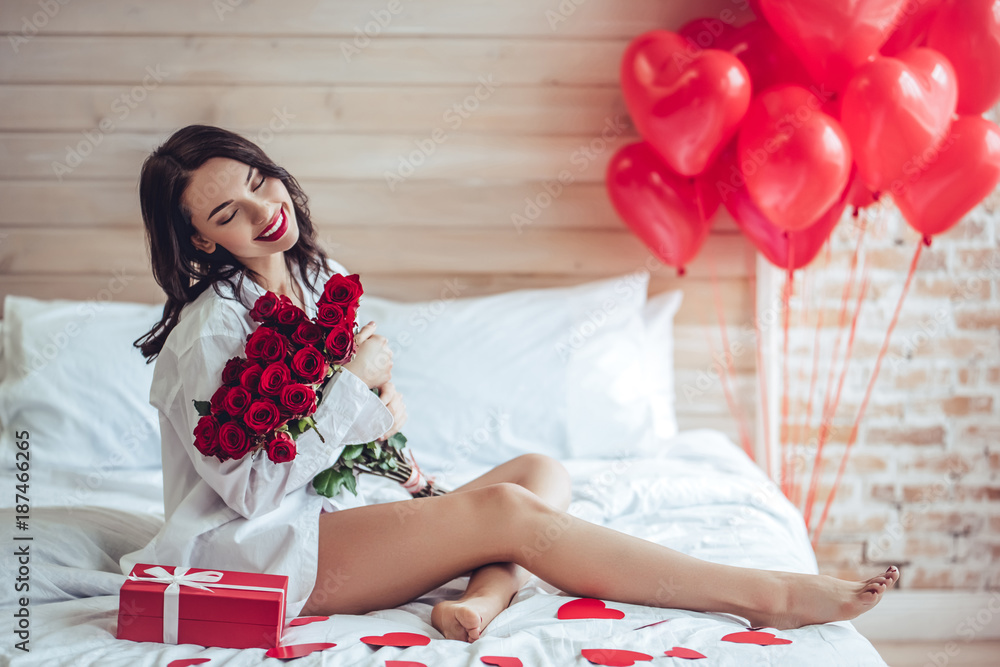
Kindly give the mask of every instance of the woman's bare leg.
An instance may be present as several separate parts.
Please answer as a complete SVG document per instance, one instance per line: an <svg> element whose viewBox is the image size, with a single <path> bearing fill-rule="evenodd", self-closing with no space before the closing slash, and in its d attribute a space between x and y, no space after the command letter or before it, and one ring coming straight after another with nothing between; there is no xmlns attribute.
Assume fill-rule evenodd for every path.
<svg viewBox="0 0 1000 667"><path fill-rule="evenodd" d="M512 598L532 574L516 563L493 563L479 568L472 573L466 590L458 600L444 600L435 605L432 611L432 624L448 639L475 641L494 618L509 605ZM571 501L571 481L564 467L553 458L538 454L527 454L510 460L456 489L452 493L464 492L482 488L491 484L506 482L518 484L559 510L565 511Z"/></svg>
<svg viewBox="0 0 1000 667"><path fill-rule="evenodd" d="M653 606L733 613L748 619L752 625L782 629L853 618L874 606L886 589L899 578L895 568L864 582L850 582L825 576L779 572L709 563L646 540L590 523L561 512L517 484L500 483L465 492L348 509L321 515L319 531L319 569L315 588L302 613L313 614L360 613L398 606L474 569L490 563L515 562L568 594Z"/></svg>

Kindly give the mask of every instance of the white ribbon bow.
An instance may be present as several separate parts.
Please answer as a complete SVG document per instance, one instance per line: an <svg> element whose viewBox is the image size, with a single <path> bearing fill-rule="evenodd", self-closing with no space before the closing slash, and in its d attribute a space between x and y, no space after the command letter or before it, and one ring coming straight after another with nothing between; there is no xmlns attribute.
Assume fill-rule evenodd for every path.
<svg viewBox="0 0 1000 667"><path fill-rule="evenodd" d="M129 575L130 580L169 584L164 591L163 606L163 643L178 644L179 603L180 585L189 586L214 593L211 588L203 584L214 584L223 578L223 572L207 570L200 572L189 572L190 567L175 567L174 572L170 573L160 566L149 567L143 572L144 576Z"/></svg>

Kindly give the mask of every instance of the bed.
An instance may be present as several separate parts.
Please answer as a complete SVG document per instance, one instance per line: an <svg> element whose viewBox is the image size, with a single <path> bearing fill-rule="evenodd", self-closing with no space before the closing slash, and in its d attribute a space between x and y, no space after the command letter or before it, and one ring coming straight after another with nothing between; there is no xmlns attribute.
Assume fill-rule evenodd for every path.
<svg viewBox="0 0 1000 667"><path fill-rule="evenodd" d="M394 378L407 403L410 420L404 429L417 461L449 489L518 454L536 450L563 460L575 483L570 513L717 563L814 573L818 569L800 514L735 443L717 429L678 430L674 410L671 325L682 295L671 291L647 298L648 274L640 272L570 287L527 289L488 296L405 303L365 295L359 319L374 319L394 347ZM18 533L12 493L6 494L0 520L6 532L31 536L29 652L18 650L8 634L0 648L5 664L27 667L196 664L237 666L276 663L260 649L239 650L125 641L115 638L122 556L146 543L164 523L157 416L146 400L152 370L130 344L159 318L160 305L125 303L89 303L10 296L4 302L0 357L0 445L5 478L14 484L14 432L28 429L31 454L29 527ZM885 665L871 644L846 621L771 633L791 643L763 645L723 641L723 637L746 630L745 620L731 615L608 602L623 618L559 620L557 610L572 598L534 577L474 643L445 640L429 623L434 602L459 595L468 580L464 576L397 608L285 627L282 645L329 642L337 646L298 659L298 665L455 665L506 664L488 656L518 658L523 665L586 665L585 651L599 649L643 652L660 664L685 660L665 654L680 647L704 654L705 665ZM360 637L398 631L421 633L432 639L426 646L371 648ZM399 485L366 475L360 486L367 503L408 498ZM0 602L5 619L20 607L11 585L3 585ZM669 576L649 600L669 594Z"/></svg>

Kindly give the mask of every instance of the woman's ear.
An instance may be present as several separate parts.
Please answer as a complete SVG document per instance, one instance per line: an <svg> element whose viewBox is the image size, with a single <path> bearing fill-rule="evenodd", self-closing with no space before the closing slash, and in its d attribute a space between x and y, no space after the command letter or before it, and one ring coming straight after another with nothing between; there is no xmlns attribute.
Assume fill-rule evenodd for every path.
<svg viewBox="0 0 1000 667"><path fill-rule="evenodd" d="M207 253L210 254L214 253L216 247L216 243L201 236L199 232L195 232L191 237L191 241L195 248Z"/></svg>

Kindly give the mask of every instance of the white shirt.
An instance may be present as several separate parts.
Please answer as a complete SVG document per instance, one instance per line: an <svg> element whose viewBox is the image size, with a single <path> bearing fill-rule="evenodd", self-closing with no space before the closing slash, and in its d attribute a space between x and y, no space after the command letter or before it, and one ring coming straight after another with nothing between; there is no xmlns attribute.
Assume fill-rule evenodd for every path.
<svg viewBox="0 0 1000 667"><path fill-rule="evenodd" d="M285 617L297 617L312 591L317 575L318 520L321 513L366 504L362 493L355 497L343 491L330 500L315 493L311 483L314 476L334 463L345 445L369 442L382 436L393 424L392 414L364 382L344 368L331 380L313 417L326 443L311 428L296 439L297 456L291 461L275 465L264 453L220 462L216 457L205 457L192 445L198 416L192 400L208 401L220 386L222 369L230 358L243 355L246 339L259 325L250 318L250 311L234 299L219 297L212 286L183 308L177 326L170 332L156 362L148 401L159 410L163 467L165 525L146 547L121 557L121 570L127 575L136 563L156 564L287 575L289 580ZM251 304L266 292L247 277L243 280L244 300ZM293 273L302 290L308 317L316 317L315 297ZM328 270L314 283L320 291L332 272L348 274L343 266L331 260ZM220 283L224 295L232 295L232 288Z"/></svg>

